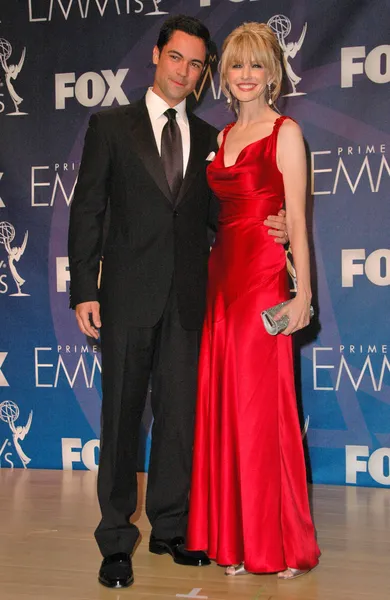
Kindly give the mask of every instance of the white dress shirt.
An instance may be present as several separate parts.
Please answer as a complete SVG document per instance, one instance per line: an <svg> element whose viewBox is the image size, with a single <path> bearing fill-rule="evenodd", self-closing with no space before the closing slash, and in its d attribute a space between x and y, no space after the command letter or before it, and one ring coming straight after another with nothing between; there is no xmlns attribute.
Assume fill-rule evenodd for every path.
<svg viewBox="0 0 390 600"><path fill-rule="evenodd" d="M145 99L155 138L159 154L161 155L161 143L162 131L166 122L168 120L164 113L167 109L171 108L162 98L153 92L152 88L148 88ZM177 112L176 118L181 134L183 150L183 177L185 175L188 163L190 151L190 132L187 114L186 111L186 101L185 99L177 105L173 107Z"/></svg>

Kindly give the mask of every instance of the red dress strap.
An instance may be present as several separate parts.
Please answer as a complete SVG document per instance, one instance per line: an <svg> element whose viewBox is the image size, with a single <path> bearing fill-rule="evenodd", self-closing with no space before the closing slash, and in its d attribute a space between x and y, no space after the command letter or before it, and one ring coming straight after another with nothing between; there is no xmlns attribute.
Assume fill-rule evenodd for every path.
<svg viewBox="0 0 390 600"><path fill-rule="evenodd" d="M233 123L229 123L223 130L223 140L224 142L227 135L227 134L230 130L236 123L237 122L231 122Z"/></svg>
<svg viewBox="0 0 390 600"><path fill-rule="evenodd" d="M290 120L294 122L296 122L294 119L286 115L282 115L276 119L274 123L273 129L273 133L277 135L281 126L286 120Z"/></svg>

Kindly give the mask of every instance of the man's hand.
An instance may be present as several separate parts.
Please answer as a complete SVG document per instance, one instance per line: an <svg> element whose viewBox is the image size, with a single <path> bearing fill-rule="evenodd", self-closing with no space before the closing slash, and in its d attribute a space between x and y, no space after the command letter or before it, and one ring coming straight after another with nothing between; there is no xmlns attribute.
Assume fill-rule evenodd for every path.
<svg viewBox="0 0 390 600"><path fill-rule="evenodd" d="M97 329L101 327L100 312L100 303L97 301L90 301L77 304L75 310L76 318L80 331L87 336L97 339L99 338L99 333Z"/></svg>
<svg viewBox="0 0 390 600"><path fill-rule="evenodd" d="M278 213L278 215L270 215L264 222L265 225L271 229L267 230L269 235L274 236L276 243L285 244L288 242L288 235L286 225L286 213L284 209L281 209Z"/></svg>

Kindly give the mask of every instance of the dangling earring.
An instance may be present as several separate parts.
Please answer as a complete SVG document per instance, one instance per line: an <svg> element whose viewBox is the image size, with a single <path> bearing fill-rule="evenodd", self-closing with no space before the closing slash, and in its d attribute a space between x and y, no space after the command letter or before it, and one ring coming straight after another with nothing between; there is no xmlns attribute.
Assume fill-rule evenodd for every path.
<svg viewBox="0 0 390 600"><path fill-rule="evenodd" d="M268 104L271 106L273 103L271 91L271 84L269 83L267 84L268 92L268 96L269 96L268 100Z"/></svg>
<svg viewBox="0 0 390 600"><path fill-rule="evenodd" d="M226 86L226 101L229 107L232 103L232 99L231 92L228 86Z"/></svg>

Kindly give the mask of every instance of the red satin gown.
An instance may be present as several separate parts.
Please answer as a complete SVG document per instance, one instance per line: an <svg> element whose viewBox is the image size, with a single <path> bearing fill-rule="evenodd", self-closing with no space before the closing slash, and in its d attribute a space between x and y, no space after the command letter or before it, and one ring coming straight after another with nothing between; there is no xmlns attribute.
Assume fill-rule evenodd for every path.
<svg viewBox="0 0 390 600"><path fill-rule="evenodd" d="M233 166L224 167L224 147L227 133L234 123L225 128L223 142L214 160L208 167L208 183L220 201L219 231L210 256L207 307L201 344L192 482L187 540L187 549L204 550L220 565L244 563L246 570L261 573L281 571L287 568L310 569L318 563L319 552L309 508L303 448L295 396L291 337L270 335L265 331L260 315L262 310L289 298L285 253L282 245L275 243L264 222L268 215L277 213L284 203L283 179L276 163L276 147L279 128L287 116L276 119L272 134L248 145L242 150Z"/></svg>

